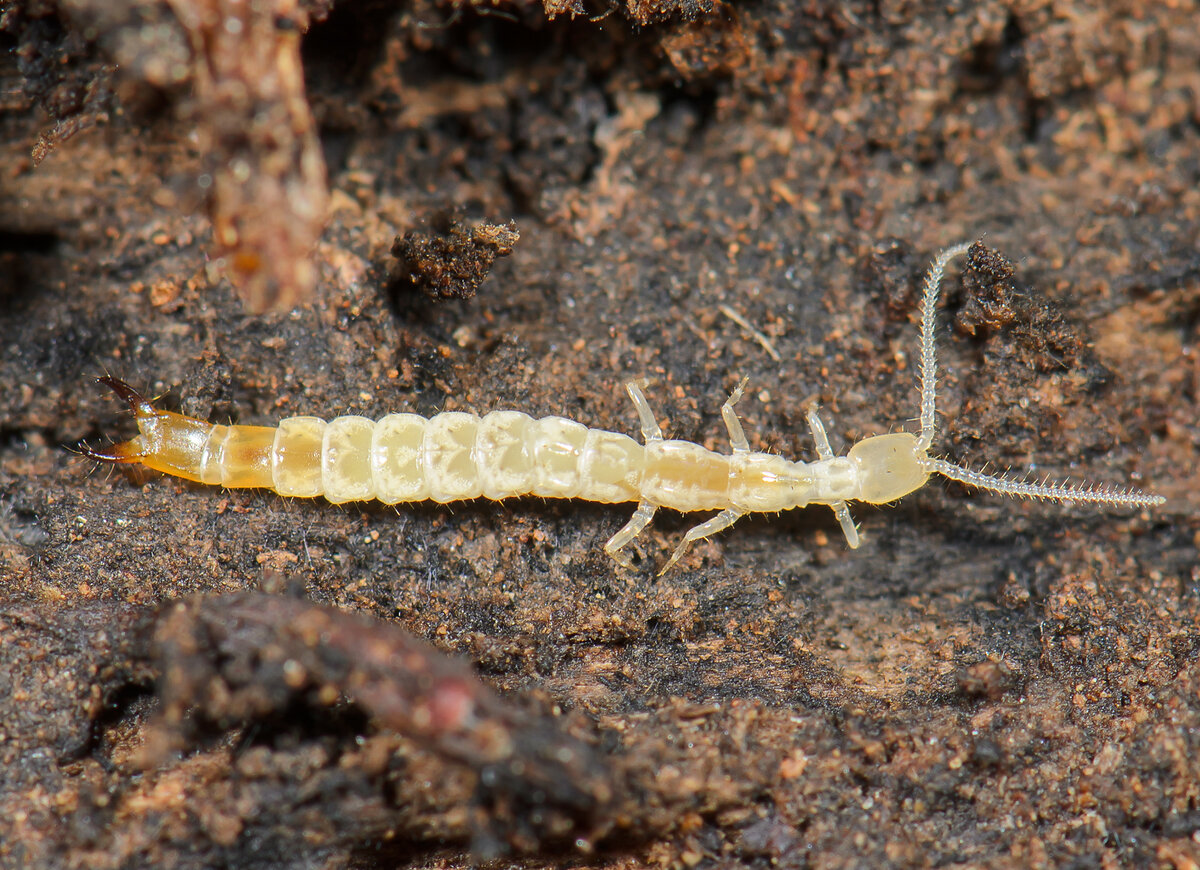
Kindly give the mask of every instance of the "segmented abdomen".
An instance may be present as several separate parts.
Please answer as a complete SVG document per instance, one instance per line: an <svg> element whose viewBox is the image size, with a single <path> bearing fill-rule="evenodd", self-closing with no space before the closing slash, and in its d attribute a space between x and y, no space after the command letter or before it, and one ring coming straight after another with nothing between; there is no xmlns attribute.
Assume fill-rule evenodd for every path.
<svg viewBox="0 0 1200 870"><path fill-rule="evenodd" d="M252 440L254 427L215 427L210 438L224 440L224 449L213 451L213 468L220 468L225 478L204 480L228 486L267 486L282 495L304 497L323 496L332 503L377 499L389 503L429 500L440 502L479 498L499 499L527 495L611 502L637 501L645 459L644 448L627 435L593 429L560 417L534 418L516 411L494 411L482 417L463 412L445 412L428 419L411 413L391 414L376 421L356 416L342 416L327 422L315 417L292 417L279 422L265 451L246 450L241 461L233 455L237 442ZM237 471L239 464L259 465L266 480L254 484Z"/></svg>

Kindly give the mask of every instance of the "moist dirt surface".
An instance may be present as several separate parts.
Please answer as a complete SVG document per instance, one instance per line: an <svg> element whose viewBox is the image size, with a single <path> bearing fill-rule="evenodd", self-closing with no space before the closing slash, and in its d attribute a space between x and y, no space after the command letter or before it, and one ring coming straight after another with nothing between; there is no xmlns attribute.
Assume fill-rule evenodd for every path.
<svg viewBox="0 0 1200 870"><path fill-rule="evenodd" d="M1200 10L1195 2L1020 2L375 2L371 0L21 0L0 4L0 780L0 867L673 867L1196 866L1200 859L1200 356ZM941 305L938 456L986 468L1156 491L1167 504L1138 511L1022 502L936 481L892 506L851 506L864 542L852 551L827 507L745 518L657 576L680 536L701 518L661 512L631 547L633 570L617 567L602 551L634 506L524 498L439 505L341 504L208 487L91 461L70 449L130 438L134 421L94 377L119 376L169 409L220 422L269 425L286 416L515 409L637 435L624 383L639 378L668 436L728 450L719 406L744 375L751 383L738 408L752 448L812 460L805 410L819 401L834 449L915 423L918 291L925 265L941 247L982 239L948 271Z"/></svg>

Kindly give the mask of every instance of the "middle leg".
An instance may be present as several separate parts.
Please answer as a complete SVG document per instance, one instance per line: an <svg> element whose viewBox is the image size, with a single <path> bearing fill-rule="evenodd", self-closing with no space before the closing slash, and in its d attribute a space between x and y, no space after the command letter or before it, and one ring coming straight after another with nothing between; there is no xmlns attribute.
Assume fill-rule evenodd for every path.
<svg viewBox="0 0 1200 870"><path fill-rule="evenodd" d="M640 502L634 514L627 523L606 543L604 548L607 554L620 565L630 570L634 569L631 559L619 552L642 532L651 521L657 509L656 505L646 502Z"/></svg>
<svg viewBox="0 0 1200 870"><path fill-rule="evenodd" d="M685 553L693 541L707 538L729 527L741 517L744 513L731 508L722 511L707 521L696 526L689 530L668 561L659 572L660 576L672 567Z"/></svg>

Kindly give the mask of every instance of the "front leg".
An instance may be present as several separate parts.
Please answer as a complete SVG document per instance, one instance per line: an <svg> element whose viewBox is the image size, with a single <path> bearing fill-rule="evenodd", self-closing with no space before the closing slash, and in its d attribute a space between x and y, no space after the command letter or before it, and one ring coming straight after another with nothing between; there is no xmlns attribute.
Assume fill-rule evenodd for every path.
<svg viewBox="0 0 1200 870"><path fill-rule="evenodd" d="M849 511L846 501L839 501L830 505L838 519L844 534L847 540L848 546L852 549L858 548L860 541L856 526Z"/></svg>

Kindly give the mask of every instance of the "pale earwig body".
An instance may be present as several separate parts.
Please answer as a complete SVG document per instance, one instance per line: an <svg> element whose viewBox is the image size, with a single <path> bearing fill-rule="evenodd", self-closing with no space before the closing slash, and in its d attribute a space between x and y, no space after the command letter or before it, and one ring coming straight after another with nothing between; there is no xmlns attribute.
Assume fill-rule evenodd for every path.
<svg viewBox="0 0 1200 870"><path fill-rule="evenodd" d="M626 385L639 416L643 445L626 435L588 427L560 416L535 419L518 411L494 411L483 416L448 411L427 418L411 413L392 414L375 421L360 416L286 418L276 427L215 424L155 408L125 382L109 377L98 379L129 403L137 419L139 435L106 451L82 447L91 458L118 463L134 462L184 479L231 488L256 487L295 497L323 497L332 503L377 500L390 504L430 500L441 503L481 498L497 500L525 496L639 503L634 516L606 545L606 553L628 566L620 551L646 527L660 506L683 512L716 510L720 513L689 530L662 571L674 564L693 541L709 537L748 513L781 511L816 503L832 507L852 548L860 541L846 502L888 503L921 488L933 473L1009 495L1131 506L1160 505L1162 497L1133 491L1030 483L982 474L927 455L935 432L934 400L936 375L933 308L946 262L968 248L963 244L939 254L926 278L922 324L922 377L921 434L897 433L869 437L853 445L845 457L834 456L815 408L807 416L819 458L811 464L751 450L734 409L746 386L744 379L721 408L733 452L723 455L686 441L665 439L638 384Z"/></svg>

